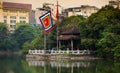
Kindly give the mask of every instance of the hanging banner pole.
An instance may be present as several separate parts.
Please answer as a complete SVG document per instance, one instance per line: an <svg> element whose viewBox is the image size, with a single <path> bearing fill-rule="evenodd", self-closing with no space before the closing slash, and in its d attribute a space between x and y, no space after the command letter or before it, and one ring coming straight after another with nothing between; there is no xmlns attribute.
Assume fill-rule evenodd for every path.
<svg viewBox="0 0 120 73"><path fill-rule="evenodd" d="M46 45L47 47L46 38L47 34L53 29L53 24L51 16L51 12L49 10L48 12L41 16L39 18L40 21L44 30L44 53L46 53Z"/></svg>
<svg viewBox="0 0 120 73"><path fill-rule="evenodd" d="M59 31L58 33L58 28L59 16L58 4L58 0L57 0L57 4L56 11L56 20L57 18L56 22L57 26L56 24L57 28L57 51L59 48L59 41L58 37Z"/></svg>
<svg viewBox="0 0 120 73"><path fill-rule="evenodd" d="M58 26L57 24L57 51L59 49L59 45L58 44L59 44L58 33Z"/></svg>
<svg viewBox="0 0 120 73"><path fill-rule="evenodd" d="M46 52L46 34L44 32L44 55Z"/></svg>

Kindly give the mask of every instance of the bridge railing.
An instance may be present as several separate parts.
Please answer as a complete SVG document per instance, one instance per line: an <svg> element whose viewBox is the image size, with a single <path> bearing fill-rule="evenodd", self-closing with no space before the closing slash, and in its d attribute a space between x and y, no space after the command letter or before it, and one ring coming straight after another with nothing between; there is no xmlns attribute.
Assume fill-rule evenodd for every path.
<svg viewBox="0 0 120 73"><path fill-rule="evenodd" d="M45 51L43 50L29 50L28 54L45 54Z"/></svg>
<svg viewBox="0 0 120 73"><path fill-rule="evenodd" d="M42 55L45 54L78 54L83 55L90 54L92 52L89 50L29 50L28 54L38 54Z"/></svg>

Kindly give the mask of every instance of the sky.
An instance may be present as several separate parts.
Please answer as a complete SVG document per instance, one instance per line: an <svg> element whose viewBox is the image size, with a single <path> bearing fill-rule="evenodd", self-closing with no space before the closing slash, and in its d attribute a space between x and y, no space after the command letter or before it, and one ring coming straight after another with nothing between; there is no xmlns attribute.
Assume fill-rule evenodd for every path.
<svg viewBox="0 0 120 73"><path fill-rule="evenodd" d="M82 5L88 5L95 6L99 8L101 8L101 7L106 5L106 3L107 5L109 0L58 0L59 3L63 8L77 7L78 7ZM11 2L24 3L32 4L32 9L35 10L37 8L42 7L42 4L45 3L51 3L56 4L56 2L57 0L2 0L0 1Z"/></svg>

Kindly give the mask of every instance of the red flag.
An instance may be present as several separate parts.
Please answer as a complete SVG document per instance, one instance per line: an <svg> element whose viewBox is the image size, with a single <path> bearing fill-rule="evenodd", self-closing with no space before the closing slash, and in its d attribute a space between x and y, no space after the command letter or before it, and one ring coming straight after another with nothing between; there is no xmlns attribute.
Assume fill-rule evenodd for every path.
<svg viewBox="0 0 120 73"><path fill-rule="evenodd" d="M46 34L48 34L48 32L49 32L53 29L53 25L51 16L51 12L50 11L41 16L39 18L42 24L43 29L44 29Z"/></svg>
<svg viewBox="0 0 120 73"><path fill-rule="evenodd" d="M58 4L58 0L57 3L56 15L57 23L59 20L59 15Z"/></svg>

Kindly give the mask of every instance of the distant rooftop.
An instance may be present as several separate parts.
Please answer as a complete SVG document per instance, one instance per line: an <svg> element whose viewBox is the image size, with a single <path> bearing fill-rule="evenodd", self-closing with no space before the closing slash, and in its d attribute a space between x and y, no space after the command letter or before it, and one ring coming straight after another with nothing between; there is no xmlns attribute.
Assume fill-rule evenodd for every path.
<svg viewBox="0 0 120 73"><path fill-rule="evenodd" d="M27 4L17 3L7 2L3 2L3 8L15 8L22 9L26 9L31 10L32 8L32 4Z"/></svg>
<svg viewBox="0 0 120 73"><path fill-rule="evenodd" d="M109 1L109 4L112 5L117 5L120 1L119 2L117 1Z"/></svg>
<svg viewBox="0 0 120 73"><path fill-rule="evenodd" d="M82 9L89 8L93 8L97 10L100 9L95 6L83 5L79 6L81 7L73 7L65 9L66 12L66 10L73 11L73 9Z"/></svg>

